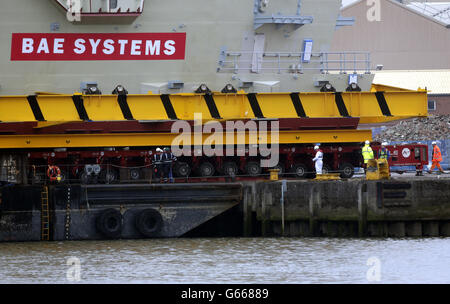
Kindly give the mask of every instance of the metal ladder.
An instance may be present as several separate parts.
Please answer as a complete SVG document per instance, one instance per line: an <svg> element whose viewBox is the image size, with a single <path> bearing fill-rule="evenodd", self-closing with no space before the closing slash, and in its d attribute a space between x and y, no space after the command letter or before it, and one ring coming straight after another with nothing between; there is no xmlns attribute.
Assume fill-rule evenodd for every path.
<svg viewBox="0 0 450 304"><path fill-rule="evenodd" d="M48 187L44 186L42 191L41 194L41 240L44 241L49 241L50 226L49 207L49 198Z"/></svg>

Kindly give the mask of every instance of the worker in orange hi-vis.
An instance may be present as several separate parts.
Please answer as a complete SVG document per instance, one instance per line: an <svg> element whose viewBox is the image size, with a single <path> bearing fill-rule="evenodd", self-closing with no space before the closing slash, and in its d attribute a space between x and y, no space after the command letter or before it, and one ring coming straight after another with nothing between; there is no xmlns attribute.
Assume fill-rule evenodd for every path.
<svg viewBox="0 0 450 304"><path fill-rule="evenodd" d="M437 167L440 171L441 173L445 173L440 165L441 160L442 162L442 157L441 152L438 146L437 147L437 142L433 141L435 142L432 142L433 150L432 165L428 173L431 174L433 169Z"/></svg>

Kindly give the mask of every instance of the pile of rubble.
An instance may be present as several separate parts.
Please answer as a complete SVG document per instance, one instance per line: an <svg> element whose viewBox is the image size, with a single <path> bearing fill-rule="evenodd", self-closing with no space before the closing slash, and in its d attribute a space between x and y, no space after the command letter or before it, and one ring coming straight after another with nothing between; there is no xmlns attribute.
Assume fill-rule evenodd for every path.
<svg viewBox="0 0 450 304"><path fill-rule="evenodd" d="M394 125L386 127L382 132L374 136L374 141L420 141L429 140L450 139L450 115L431 115L426 118L417 118L409 120L401 121Z"/></svg>

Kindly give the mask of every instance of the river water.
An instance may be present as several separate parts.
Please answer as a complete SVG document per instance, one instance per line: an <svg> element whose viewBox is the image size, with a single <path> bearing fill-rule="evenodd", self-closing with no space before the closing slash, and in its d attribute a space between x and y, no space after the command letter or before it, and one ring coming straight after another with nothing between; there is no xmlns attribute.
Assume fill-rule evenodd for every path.
<svg viewBox="0 0 450 304"><path fill-rule="evenodd" d="M450 238L394 239L262 238L181 238L172 239L64 242L10 243L0 243L0 283L181 283L185 284L202 283L253 283L257 284L318 283L450 283Z"/></svg>

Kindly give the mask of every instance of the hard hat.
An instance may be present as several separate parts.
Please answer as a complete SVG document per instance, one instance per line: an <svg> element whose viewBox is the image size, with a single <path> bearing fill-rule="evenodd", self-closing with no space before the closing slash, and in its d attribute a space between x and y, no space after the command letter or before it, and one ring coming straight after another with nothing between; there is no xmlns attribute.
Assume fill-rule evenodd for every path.
<svg viewBox="0 0 450 304"><path fill-rule="evenodd" d="M156 152L163 152L163 150L159 148L158 149L157 147Z"/></svg>
<svg viewBox="0 0 450 304"><path fill-rule="evenodd" d="M380 145L385 146L389 144L386 142L384 142Z"/></svg>
<svg viewBox="0 0 450 304"><path fill-rule="evenodd" d="M433 140L432 145L436 145L437 143L438 142L434 141Z"/></svg>
<svg viewBox="0 0 450 304"><path fill-rule="evenodd" d="M168 152L169 151L171 150L167 147L166 146L163 150Z"/></svg>
<svg viewBox="0 0 450 304"><path fill-rule="evenodd" d="M319 148L320 147L316 145L314 148L314 150L318 150Z"/></svg>
<svg viewBox="0 0 450 304"><path fill-rule="evenodd" d="M367 139L365 142L366 145L369 145L370 143L369 139L368 141Z"/></svg>

